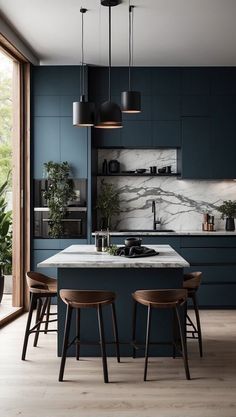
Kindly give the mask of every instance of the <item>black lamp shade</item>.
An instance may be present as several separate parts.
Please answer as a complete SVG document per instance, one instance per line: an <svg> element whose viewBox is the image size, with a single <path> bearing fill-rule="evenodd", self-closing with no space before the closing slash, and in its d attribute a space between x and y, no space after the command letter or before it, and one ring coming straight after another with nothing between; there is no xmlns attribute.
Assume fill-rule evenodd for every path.
<svg viewBox="0 0 236 417"><path fill-rule="evenodd" d="M96 128L122 128L122 115L120 107L117 104L110 101L106 101L100 106L97 117L97 121L95 125Z"/></svg>
<svg viewBox="0 0 236 417"><path fill-rule="evenodd" d="M123 91L121 94L121 111L125 113L137 113L141 112L141 96L140 92L136 91Z"/></svg>
<svg viewBox="0 0 236 417"><path fill-rule="evenodd" d="M79 102L73 102L73 125L79 127L86 127L93 126L94 124L94 103L86 102L83 96L82 96Z"/></svg>

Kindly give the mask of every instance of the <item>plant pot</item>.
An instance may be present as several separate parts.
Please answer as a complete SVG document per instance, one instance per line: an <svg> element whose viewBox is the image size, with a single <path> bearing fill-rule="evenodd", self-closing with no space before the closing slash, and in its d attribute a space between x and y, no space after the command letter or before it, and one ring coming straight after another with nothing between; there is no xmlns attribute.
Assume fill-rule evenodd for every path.
<svg viewBox="0 0 236 417"><path fill-rule="evenodd" d="M225 230L228 231L235 231L235 223L234 218L226 218L226 223Z"/></svg>
<svg viewBox="0 0 236 417"><path fill-rule="evenodd" d="M1 303L3 295L4 285L4 276L0 275L0 303Z"/></svg>

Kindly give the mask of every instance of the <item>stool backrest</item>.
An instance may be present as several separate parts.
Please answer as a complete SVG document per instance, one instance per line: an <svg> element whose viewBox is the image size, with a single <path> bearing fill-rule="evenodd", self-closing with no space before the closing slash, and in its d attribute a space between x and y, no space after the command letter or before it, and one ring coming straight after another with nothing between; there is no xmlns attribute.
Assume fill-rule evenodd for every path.
<svg viewBox="0 0 236 417"><path fill-rule="evenodd" d="M196 271L198 272L192 272L184 275L184 280L183 287L189 289L193 289L197 290L199 287L201 283L202 277L202 272Z"/></svg>
<svg viewBox="0 0 236 417"><path fill-rule="evenodd" d="M50 281L54 282L54 280L43 274L36 272L30 271L26 273L26 279L29 289L34 288L36 288L48 290L49 287L47 286L52 282Z"/></svg>

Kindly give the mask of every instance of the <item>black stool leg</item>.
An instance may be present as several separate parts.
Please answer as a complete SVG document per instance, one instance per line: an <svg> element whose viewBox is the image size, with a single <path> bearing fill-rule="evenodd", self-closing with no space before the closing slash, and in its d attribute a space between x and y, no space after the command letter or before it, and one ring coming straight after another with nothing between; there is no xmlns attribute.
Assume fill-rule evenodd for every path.
<svg viewBox="0 0 236 417"><path fill-rule="evenodd" d="M76 310L76 335L77 339L76 348L76 360L79 360L80 356L80 325L80 320L81 312L79 308L77 309Z"/></svg>
<svg viewBox="0 0 236 417"><path fill-rule="evenodd" d="M39 335L41 324L44 318L45 313L47 306L47 298L46 298L42 306L38 321L38 325L36 329L37 329L36 331L34 343L34 347L38 346L37 345Z"/></svg>
<svg viewBox="0 0 236 417"><path fill-rule="evenodd" d="M120 363L120 352L119 345L118 328L117 323L116 310L115 305L113 302L111 305L112 311L112 315L113 331L116 347L117 358L117 362Z"/></svg>
<svg viewBox="0 0 236 417"><path fill-rule="evenodd" d="M104 330L103 320L102 309L101 305L98 305L97 309L98 319L99 329L100 339L101 351L103 366L104 382L107 383L109 382L108 379L107 360L106 353L105 341Z"/></svg>
<svg viewBox="0 0 236 417"><path fill-rule="evenodd" d="M30 306L28 316L25 333L23 347L21 360L25 360L26 352L28 343L29 333L32 317L33 311L35 304L36 299L37 301L37 297L36 295L32 293L31 295Z"/></svg>
<svg viewBox="0 0 236 417"><path fill-rule="evenodd" d="M184 363L185 371L187 380L190 380L190 375L188 363L187 346L186 342L186 338L184 335L184 330L183 326L179 313L178 307L175 307L176 314L178 322L179 329L181 342L183 359Z"/></svg>
<svg viewBox="0 0 236 417"><path fill-rule="evenodd" d="M70 329L71 322L72 308L68 303L67 308L64 333L63 344L62 352L60 369L59 376L59 381L63 381L64 371L66 359L66 355L68 346Z"/></svg>
<svg viewBox="0 0 236 417"><path fill-rule="evenodd" d="M173 309L172 312L173 316L172 317L172 341L173 345L172 354L174 360L176 357L176 341L177 338L176 323L177 325L176 320L176 316L175 309Z"/></svg>
<svg viewBox="0 0 236 417"><path fill-rule="evenodd" d="M45 329L44 334L47 334L49 322L50 316L51 299L51 298L52 297L48 297L47 306L46 314L46 318Z"/></svg>
<svg viewBox="0 0 236 417"><path fill-rule="evenodd" d="M202 340L201 328L199 312L198 305L197 301L196 294L193 294L192 299L195 313L197 326L198 334L198 339L199 347L200 357L203 357Z"/></svg>
<svg viewBox="0 0 236 417"><path fill-rule="evenodd" d="M132 327L132 342L133 346L132 353L133 353L132 356L134 358L136 358L136 350L134 346L136 339L136 325L137 309L137 303L134 299L133 304L133 310Z"/></svg>
<svg viewBox="0 0 236 417"><path fill-rule="evenodd" d="M148 380L147 379L147 371L148 361L149 347L150 335L151 321L151 317L152 309L150 304L148 307L147 321L146 334L145 357L145 361L144 376L144 381Z"/></svg>
<svg viewBox="0 0 236 417"><path fill-rule="evenodd" d="M42 306L42 299L39 297L37 301L37 306L36 317L35 324L39 323L38 324L38 326L35 334L33 346L36 347L37 345L39 335L40 323L40 318Z"/></svg>

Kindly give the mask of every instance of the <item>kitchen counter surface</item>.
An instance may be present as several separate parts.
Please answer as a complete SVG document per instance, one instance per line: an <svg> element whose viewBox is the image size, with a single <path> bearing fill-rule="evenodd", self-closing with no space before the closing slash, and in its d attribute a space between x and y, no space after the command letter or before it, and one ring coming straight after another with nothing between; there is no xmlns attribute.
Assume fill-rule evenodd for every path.
<svg viewBox="0 0 236 417"><path fill-rule="evenodd" d="M38 264L38 267L76 268L180 268L189 267L189 263L182 257L169 245L148 245L148 247L152 248L159 252L159 255L140 258L127 258L119 256L113 256L103 252L96 252L94 245L73 245Z"/></svg>
<svg viewBox="0 0 236 417"><path fill-rule="evenodd" d="M224 230L221 230L209 232L199 230L199 231L193 230L195 231L176 231L170 232L162 230L163 231L152 231L154 230L147 231L143 230L135 231L126 230L128 231L111 231L110 234L112 236L138 236L136 235L143 236L236 236L236 232L228 232ZM96 233L92 233L93 237Z"/></svg>

